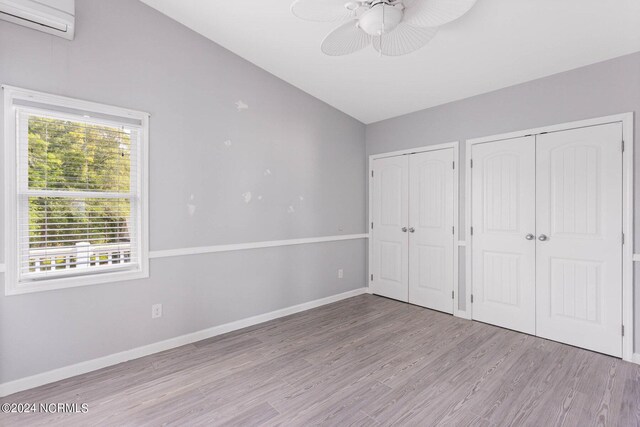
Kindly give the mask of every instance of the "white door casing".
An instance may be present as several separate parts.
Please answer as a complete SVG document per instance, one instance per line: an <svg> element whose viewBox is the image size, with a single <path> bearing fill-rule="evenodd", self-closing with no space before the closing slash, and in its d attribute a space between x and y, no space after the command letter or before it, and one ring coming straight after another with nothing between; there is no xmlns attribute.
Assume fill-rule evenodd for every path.
<svg viewBox="0 0 640 427"><path fill-rule="evenodd" d="M537 135L537 198L536 211L538 238L536 246L537 308L537 335L619 357L622 353L622 211L622 123L612 123L603 125Z"/></svg>
<svg viewBox="0 0 640 427"><path fill-rule="evenodd" d="M535 143L533 135L505 140L473 145L471 156L473 163L472 172L472 198L471 203L473 235L472 259L473 291L473 319L535 335Z"/></svg>
<svg viewBox="0 0 640 427"><path fill-rule="evenodd" d="M454 250L457 250L454 239L454 148L445 149L413 154L409 156L409 293L409 302L429 308L453 314L454 302L453 296L454 286Z"/></svg>
<svg viewBox="0 0 640 427"><path fill-rule="evenodd" d="M408 169L408 156L398 156L373 160L372 217L373 226L372 233L372 272L371 291L375 294L407 302L408 298Z"/></svg>

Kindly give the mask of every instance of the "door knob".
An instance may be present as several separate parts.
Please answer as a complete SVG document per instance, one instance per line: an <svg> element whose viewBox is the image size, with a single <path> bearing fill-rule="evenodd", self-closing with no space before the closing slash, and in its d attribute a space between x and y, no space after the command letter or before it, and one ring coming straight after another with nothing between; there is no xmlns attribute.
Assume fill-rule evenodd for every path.
<svg viewBox="0 0 640 427"><path fill-rule="evenodd" d="M525 236L526 240L534 240L535 238L536 237L532 234L530 233Z"/></svg>
<svg viewBox="0 0 640 427"><path fill-rule="evenodd" d="M545 234L541 234L538 238L540 241L544 241L548 240L548 238Z"/></svg>
<svg viewBox="0 0 640 427"><path fill-rule="evenodd" d="M410 226L409 231L410 233L414 233L415 232L415 228L411 227Z"/></svg>
<svg viewBox="0 0 640 427"><path fill-rule="evenodd" d="M405 232L407 232L407 227L402 227L402 231Z"/></svg>

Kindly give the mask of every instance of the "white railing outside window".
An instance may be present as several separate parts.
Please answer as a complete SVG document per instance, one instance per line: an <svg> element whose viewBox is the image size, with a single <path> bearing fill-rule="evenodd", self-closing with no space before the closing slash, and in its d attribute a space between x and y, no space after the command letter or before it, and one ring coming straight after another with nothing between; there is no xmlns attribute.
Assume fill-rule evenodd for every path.
<svg viewBox="0 0 640 427"><path fill-rule="evenodd" d="M91 267L102 266L121 265L131 262L131 250L130 245L116 244L92 245L88 242L77 242L74 247L69 247L49 249L31 249L29 252L29 272L38 273L47 271L67 269L82 269Z"/></svg>

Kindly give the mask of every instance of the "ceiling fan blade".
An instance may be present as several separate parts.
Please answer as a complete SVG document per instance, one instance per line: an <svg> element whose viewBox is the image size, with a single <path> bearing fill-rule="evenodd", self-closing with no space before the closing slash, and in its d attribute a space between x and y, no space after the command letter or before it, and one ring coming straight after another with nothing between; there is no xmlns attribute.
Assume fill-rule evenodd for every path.
<svg viewBox="0 0 640 427"><path fill-rule="evenodd" d="M337 22L346 20L354 15L354 9L349 9L345 6L348 4L355 8L359 7L359 3L353 2L349 2L346 0L295 0L291 6L291 12L297 17L304 20L320 22Z"/></svg>
<svg viewBox="0 0 640 427"><path fill-rule="evenodd" d="M413 26L422 27L431 27L440 26L459 18L472 8L477 0L405 0L404 22Z"/></svg>
<svg viewBox="0 0 640 427"><path fill-rule="evenodd" d="M397 56L406 54L417 50L425 45L434 37L437 32L437 27L415 27L402 21L393 31L372 38L373 46L375 50L386 56Z"/></svg>
<svg viewBox="0 0 640 427"><path fill-rule="evenodd" d="M321 47L323 53L332 56L339 56L353 53L366 47L371 43L371 36L366 33L357 26L357 21L353 20L339 27L327 35L323 41Z"/></svg>

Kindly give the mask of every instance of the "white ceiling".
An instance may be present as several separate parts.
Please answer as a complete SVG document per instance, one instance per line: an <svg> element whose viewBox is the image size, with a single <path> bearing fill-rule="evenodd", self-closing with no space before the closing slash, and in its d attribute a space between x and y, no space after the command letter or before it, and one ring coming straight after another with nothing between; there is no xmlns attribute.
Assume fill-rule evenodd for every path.
<svg viewBox="0 0 640 427"><path fill-rule="evenodd" d="M337 24L308 22L297 19L289 11L291 0L142 0L142 1L282 79L365 123L370 123L520 83L630 53L640 51L640 0L479 0L473 9L460 19L442 27L431 43L416 52L400 57L381 57L371 48L343 57L328 57L320 52L320 42Z"/></svg>

